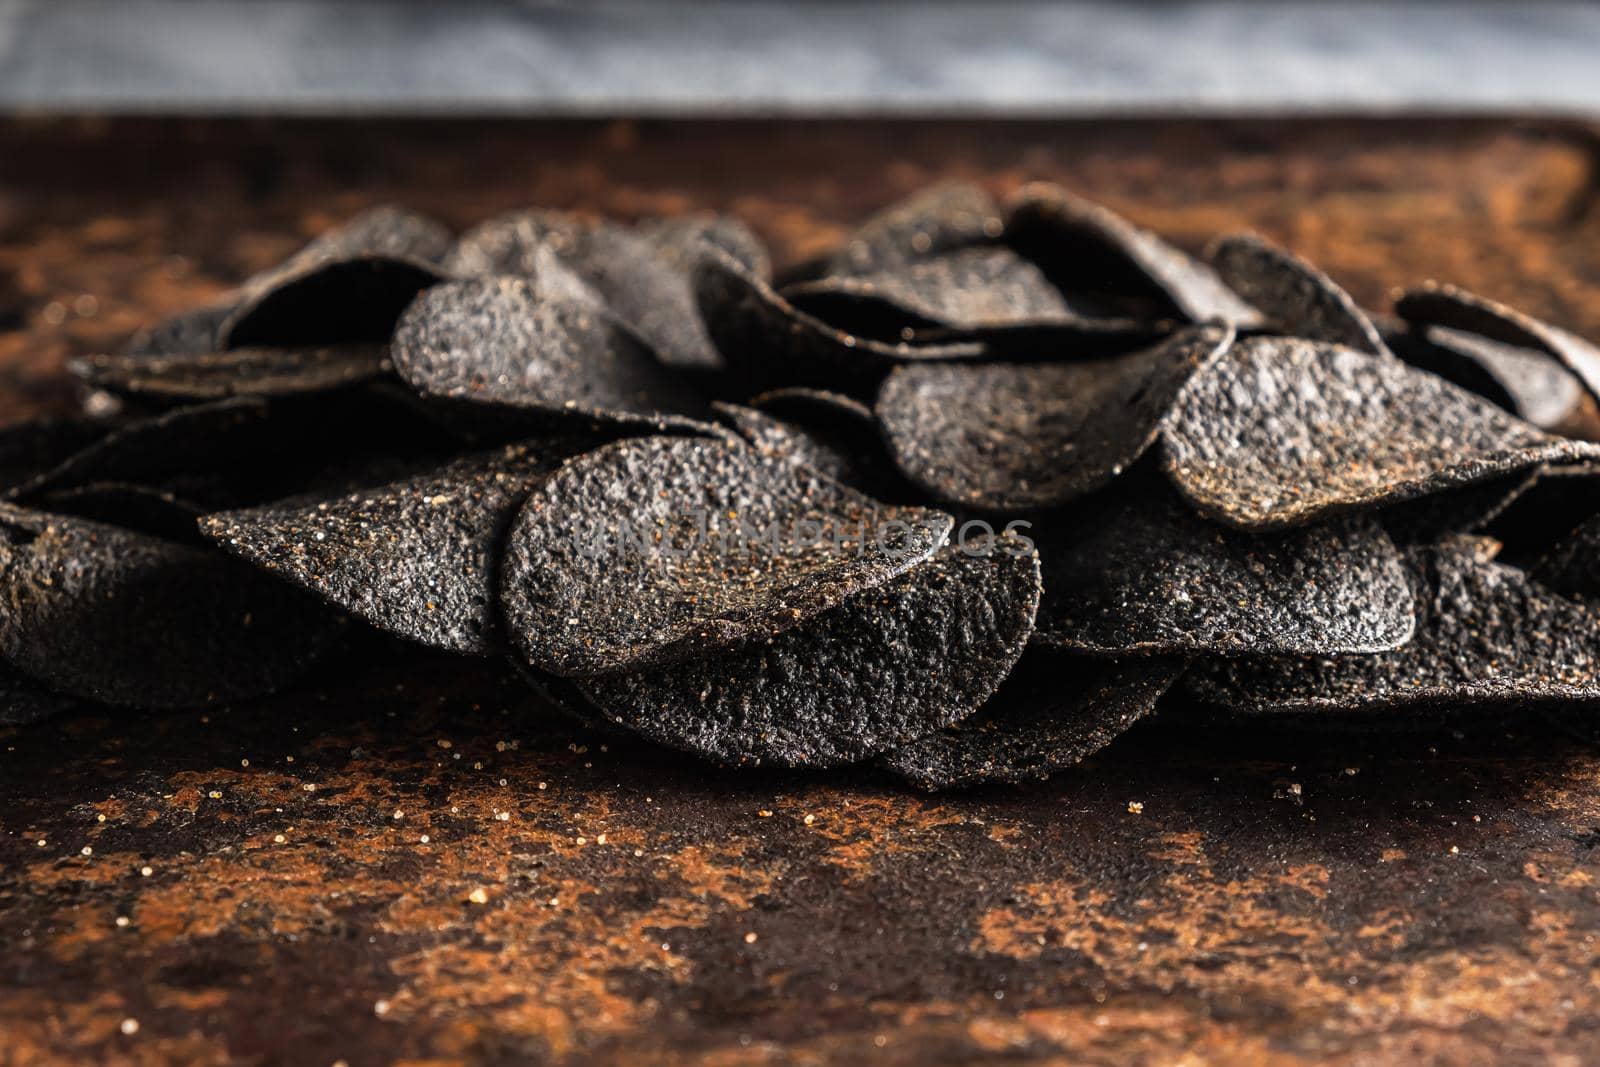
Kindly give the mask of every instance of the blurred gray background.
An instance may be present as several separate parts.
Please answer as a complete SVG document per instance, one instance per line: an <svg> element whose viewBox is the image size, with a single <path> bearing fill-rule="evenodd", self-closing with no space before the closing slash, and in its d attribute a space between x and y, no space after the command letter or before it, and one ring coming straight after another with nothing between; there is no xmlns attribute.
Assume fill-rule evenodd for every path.
<svg viewBox="0 0 1600 1067"><path fill-rule="evenodd" d="M1058 114L1124 112L1388 111L1593 113L1600 110L1600 6L1575 3L1484 3L1032 2L878 3L699 0L683 3L426 3L378 0L0 0L0 107L11 111L593 114Z"/></svg>

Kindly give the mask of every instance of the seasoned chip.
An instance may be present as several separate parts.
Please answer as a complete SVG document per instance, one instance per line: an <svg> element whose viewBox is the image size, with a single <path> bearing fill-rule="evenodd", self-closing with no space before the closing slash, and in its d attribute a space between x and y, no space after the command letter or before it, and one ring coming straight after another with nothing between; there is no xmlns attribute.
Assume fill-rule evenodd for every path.
<svg viewBox="0 0 1600 1067"><path fill-rule="evenodd" d="M899 267L934 254L996 239L1002 234L1002 215L994 199L983 189L967 182L949 181L929 186L872 216L854 232L828 262L826 274L865 274Z"/></svg>
<svg viewBox="0 0 1600 1067"><path fill-rule="evenodd" d="M1591 396L1600 399L1600 349L1584 339L1503 304L1454 286L1431 283L1403 293L1395 305L1395 312L1412 325L1450 328L1506 344L1543 352L1555 358L1573 372Z"/></svg>
<svg viewBox="0 0 1600 1067"><path fill-rule="evenodd" d="M1459 539L1439 546L1415 549L1410 556L1417 590L1418 627L1414 641L1394 651L1368 655L1219 661L1190 675L1193 688L1204 699L1237 711L1359 713L1424 706L1515 705L1544 701L1600 699L1600 618L1583 606L1542 589L1521 570L1493 561L1489 547L1474 539Z"/></svg>
<svg viewBox="0 0 1600 1067"><path fill-rule="evenodd" d="M1137 317L1177 317L1193 322L1215 319L1241 326L1255 325L1260 315L1227 287L1208 266L1115 213L1052 184L1035 183L1023 187L1006 205L1005 241L1042 268L1053 283L1078 307L1081 298L1095 298L1103 304L1102 314L1125 314Z"/></svg>
<svg viewBox="0 0 1600 1067"><path fill-rule="evenodd" d="M1046 585L1034 644L1099 656L1138 654L1226 654L1373 652L1395 648L1411 638L1414 624L1413 598L1399 551L1374 521L1360 517L1273 534L1253 534L1209 523L1187 506L1153 471L1142 467L1068 512L1040 518L1028 532L1039 545Z"/></svg>
<svg viewBox="0 0 1600 1067"><path fill-rule="evenodd" d="M813 384L825 387L874 382L896 364L929 360L972 359L983 355L983 344L973 341L920 345L879 341L846 333L796 309L765 283L728 255L709 249L694 265L691 275L697 305L712 338L732 374L750 384Z"/></svg>
<svg viewBox="0 0 1600 1067"><path fill-rule="evenodd" d="M609 222L590 222L563 212L524 209L493 218L465 234L450 256L449 265L456 273L470 277L505 275L535 278L545 290L550 255L587 286L613 315L647 343L663 364L687 369L712 370L722 363L707 335L689 288L688 269L698 254L696 246L673 245L674 232L658 237L659 244Z"/></svg>
<svg viewBox="0 0 1600 1067"><path fill-rule="evenodd" d="M255 285L276 273L300 269L310 265L363 256L381 256L437 266L443 262L453 243L453 237L449 229L440 222L400 206L389 204L368 209L314 239L281 266L256 277Z"/></svg>
<svg viewBox="0 0 1600 1067"><path fill-rule="evenodd" d="M1429 544L1455 536L1472 534L1482 530L1515 504L1551 468L1534 467L1448 490L1391 504L1376 510L1373 514L1399 545Z"/></svg>
<svg viewBox="0 0 1600 1067"><path fill-rule="evenodd" d="M593 444L584 438L556 438L517 444L463 459L424 474L331 499L298 499L254 509L206 516L201 530L218 544L259 567L307 589L385 631L445 650L484 654L498 644L493 608L496 570L506 530L528 493L568 458Z"/></svg>
<svg viewBox="0 0 1600 1067"><path fill-rule="evenodd" d="M338 635L341 620L303 593L215 550L188 546L97 523L0 504L0 595L8 607L0 622L0 655L23 673L60 693L121 705L152 707L196 706L245 698L271 691L299 676Z"/></svg>
<svg viewBox="0 0 1600 1067"><path fill-rule="evenodd" d="M1329 277L1304 260L1252 234L1238 234L1219 239L1208 249L1208 258L1224 283L1261 312L1273 329L1298 337L1339 344L1373 354L1390 353L1376 326L1348 294Z"/></svg>
<svg viewBox="0 0 1600 1067"><path fill-rule="evenodd" d="M891 341L902 340L902 330L938 326L968 330L981 330L1036 323L1067 323L1079 319L1038 268L1004 246L977 246L956 250L868 274L830 276L785 287L781 295L800 311L847 331Z"/></svg>
<svg viewBox="0 0 1600 1067"><path fill-rule="evenodd" d="M992 783L1016 783L1043 778L1088 758L1153 710L1157 702L1184 670L1183 660L1153 657L1122 662L1108 662L1031 648L978 713L954 727L929 734L882 756L881 762L900 777L928 791Z"/></svg>
<svg viewBox="0 0 1600 1067"><path fill-rule="evenodd" d="M924 365L897 368L883 383L875 407L893 457L906 476L944 502L991 511L1019 511L1061 504L1110 482L1153 444L1185 384L1225 350L1233 335L1229 327L1210 325L1191 328L1144 352L1107 359L1037 364Z"/></svg>
<svg viewBox="0 0 1600 1067"><path fill-rule="evenodd" d="M1005 678L1027 643L1039 597L1038 557L1011 538L991 542L987 556L966 553L952 546L891 581L853 595L838 606L773 637L757 637L738 649L658 669L581 679L578 684L611 719L654 740L726 763L829 766L859 761L956 722L975 712Z"/></svg>
<svg viewBox="0 0 1600 1067"><path fill-rule="evenodd" d="M1259 337L1238 341L1226 355L1190 381L1162 432L1168 473L1180 491L1206 515L1242 528L1276 528L1438 493L1551 463L1600 456L1600 447L1551 437L1454 385L1388 357L1365 354L1340 346L1289 338Z"/></svg>
<svg viewBox="0 0 1600 1067"><path fill-rule="evenodd" d="M674 266L686 273L693 262L701 253L701 244L710 244L732 257L754 275L768 280L772 275L772 266L766 247L759 237L738 219L727 215L702 212L645 221L639 224L637 231L658 253Z"/></svg>
<svg viewBox="0 0 1600 1067"><path fill-rule="evenodd" d="M786 451L818 470L877 499L894 502L920 501L924 493L901 476L887 450L876 416L865 404L843 394L801 387L788 387L769 391L752 398L749 405L767 422L738 428L755 446L776 454Z"/></svg>
<svg viewBox="0 0 1600 1067"><path fill-rule="evenodd" d="M739 445L695 438L646 438L619 442L570 462L530 495L510 534L501 587L509 634L533 667L563 675L595 674L657 666L776 635L860 592L881 584L931 555L952 525L950 516L921 508L890 509L830 480Z"/></svg>
<svg viewBox="0 0 1600 1067"><path fill-rule="evenodd" d="M1407 361L1481 395L1537 427L1559 433L1571 424L1588 397L1580 380L1558 359L1543 351L1499 342L1474 334L1445 327L1428 327L1421 331L1404 334L1392 339L1393 350Z"/></svg>
<svg viewBox="0 0 1600 1067"><path fill-rule="evenodd" d="M218 343L222 349L315 346L387 342L402 313L419 293L440 282L442 275L432 267L414 260L364 254L353 258L320 260L279 273L250 291L219 329Z"/></svg>
<svg viewBox="0 0 1600 1067"><path fill-rule="evenodd" d="M705 413L704 402L661 364L633 333L606 312L561 289L552 292L537 282L511 276L452 281L428 291L407 310L396 332L391 355L398 373L422 395L491 403L544 413L623 422L671 422Z"/></svg>
<svg viewBox="0 0 1600 1067"><path fill-rule="evenodd" d="M390 369L387 344L352 344L348 345L237 349L220 353L168 355L96 355L70 361L69 369L90 387L155 398L201 400L237 396L270 396L319 391L376 378Z"/></svg>

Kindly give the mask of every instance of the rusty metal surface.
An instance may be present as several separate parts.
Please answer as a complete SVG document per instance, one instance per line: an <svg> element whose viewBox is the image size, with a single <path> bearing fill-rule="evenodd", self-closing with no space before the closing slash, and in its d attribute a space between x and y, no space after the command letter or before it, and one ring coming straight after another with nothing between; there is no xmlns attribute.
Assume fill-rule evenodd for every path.
<svg viewBox="0 0 1600 1067"><path fill-rule="evenodd" d="M1338 736L1162 717L1123 737L1092 765L1033 787L924 798L866 772L818 776L714 773L679 757L575 731L483 664L363 650L326 667L306 689L246 707L148 716L94 712L0 734L0 1062L839 1062L962 1063L986 1055L1067 1063L1590 1062L1600 1046L1600 757L1588 727L1566 720L1464 722L1418 735ZM710 206L734 209L763 231L784 263L815 254L864 212L939 174L974 175L1002 189L1028 177L1058 178L1196 246L1215 231L1247 224L1309 256L1373 305L1389 287L1438 276L1511 301L1568 327L1600 334L1600 221L1592 211L1593 151L1582 130L1519 130L1493 124L509 125L32 124L0 124L0 406L8 416L66 403L60 359L115 342L151 316L196 303L373 199L400 199L459 224L528 201L629 215Z"/></svg>

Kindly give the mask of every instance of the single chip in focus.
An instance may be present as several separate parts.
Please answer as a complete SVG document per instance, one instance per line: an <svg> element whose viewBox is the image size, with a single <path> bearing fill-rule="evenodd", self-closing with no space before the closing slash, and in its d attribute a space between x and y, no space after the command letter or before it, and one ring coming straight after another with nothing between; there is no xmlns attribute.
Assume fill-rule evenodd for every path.
<svg viewBox="0 0 1600 1067"><path fill-rule="evenodd" d="M828 261L826 274L864 274L895 268L943 252L997 239L1001 235L1003 224L1000 209L992 197L980 187L963 181L947 181L928 186L874 215L861 225Z"/></svg>
<svg viewBox="0 0 1600 1067"><path fill-rule="evenodd" d="M207 516L200 527L215 543L259 567L307 589L387 632L448 651L485 654L495 646L494 582L505 533L527 494L567 459L593 445L587 438L561 438L521 443L467 458L418 476L324 500L299 499L249 510Z"/></svg>
<svg viewBox="0 0 1600 1067"><path fill-rule="evenodd" d="M1558 360L1574 373L1592 397L1600 400L1600 349L1586 340L1503 304L1455 286L1431 283L1402 294L1395 304L1395 312L1412 325L1450 328L1509 345L1545 352Z"/></svg>
<svg viewBox="0 0 1600 1067"><path fill-rule="evenodd" d="M1045 778L1093 755L1154 709L1158 700L1184 671L1183 660L1154 657L1122 662L1094 660L1031 648L979 712L954 727L929 734L882 756L880 761L897 776L929 791L996 783L1017 783Z"/></svg>
<svg viewBox="0 0 1600 1067"><path fill-rule="evenodd" d="M691 276L697 305L712 338L732 374L745 383L833 387L874 382L895 365L910 362L977 358L985 352L981 342L967 340L941 344L892 343L854 336L797 309L726 253L711 249L695 263Z"/></svg>
<svg viewBox="0 0 1600 1067"><path fill-rule="evenodd" d="M1373 354L1390 354L1376 326L1348 294L1329 277L1303 259L1253 234L1238 234L1219 239L1208 249L1208 258L1225 284L1263 313L1272 328L1292 336L1339 344Z"/></svg>
<svg viewBox="0 0 1600 1067"><path fill-rule="evenodd" d="M1499 342L1465 331L1436 326L1392 337L1391 346L1402 359L1483 396L1539 428L1558 433L1571 426L1589 399L1582 383L1560 360L1544 351Z"/></svg>
<svg viewBox="0 0 1600 1067"><path fill-rule="evenodd" d="M642 438L612 444L570 462L530 495L510 534L500 593L510 637L536 669L563 675L588 675L658 666L780 634L848 597L881 584L930 556L953 525L950 515L924 509L886 507L822 476L770 458L742 445L696 438Z"/></svg>
<svg viewBox="0 0 1600 1067"><path fill-rule="evenodd" d="M1124 314L1139 317L1175 317L1192 322L1217 320L1240 326L1256 325L1260 315L1222 282L1209 266L1106 208L1049 183L1033 183L1022 188L1006 205L1005 241L1037 264L1075 307L1088 297L1102 302L1102 314Z"/></svg>
<svg viewBox="0 0 1600 1067"><path fill-rule="evenodd" d="M98 355L72 360L68 368L87 385L119 393L182 400L200 400L239 396L272 396L321 391L372 379L390 370L387 344L353 344L349 345L235 349L229 352L174 355Z"/></svg>
<svg viewBox="0 0 1600 1067"><path fill-rule="evenodd" d="M0 593L8 607L0 622L0 655L23 673L58 692L112 704L145 707L199 706L265 694L297 678L329 647L342 628L342 620L307 595L216 550L181 544L98 523L0 504Z"/></svg>
<svg viewBox="0 0 1600 1067"><path fill-rule="evenodd" d="M1370 355L1337 345L1288 338L1258 337L1239 341L1222 358L1191 379L1163 429L1166 470L1179 489L1200 511L1222 522L1248 529L1280 528L1447 491L1540 466L1600 456L1600 447L1549 436L1455 385L1389 357Z"/></svg>
<svg viewBox="0 0 1600 1067"><path fill-rule="evenodd" d="M1253 534L1209 523L1189 508L1155 472L1141 468L1096 497L1089 498L1070 511L1040 518L1029 531L1042 556L1045 590L1034 644L1097 656L1137 654L1310 654L1384 651L1410 640L1414 627L1413 596L1399 551L1375 521L1359 517L1274 534Z"/></svg>
<svg viewBox="0 0 1600 1067"><path fill-rule="evenodd" d="M989 542L987 557L950 547L893 580L867 590L775 637L753 639L745 647L655 670L581 679L578 686L614 721L656 741L725 763L823 767L857 762L954 723L975 712L1004 679L1025 648L1039 598L1038 557L1012 537Z"/></svg>
<svg viewBox="0 0 1600 1067"><path fill-rule="evenodd" d="M969 330L982 330L1030 324L1075 322L1078 318L1038 268L1007 248L993 245L964 248L869 274L830 276L785 287L782 294L796 309L850 332L892 341L903 340L902 330L935 327Z"/></svg>
<svg viewBox="0 0 1600 1067"><path fill-rule="evenodd" d="M704 401L665 368L633 333L604 310L578 298L562 287L553 291L535 281L514 277L491 277L446 283L427 292L406 311L395 334L391 355L397 372L422 395L515 407L555 416L567 415L623 423L673 422L704 414Z"/></svg>
<svg viewBox="0 0 1600 1067"><path fill-rule="evenodd" d="M1600 616L1537 585L1524 571L1493 561L1491 546L1478 539L1463 539L1411 551L1417 594L1418 627L1414 641L1392 652L1308 658L1286 657L1222 661L1190 673L1191 688L1206 701L1240 712L1372 713L1416 707L1448 707L1474 705L1516 706L1536 702L1600 699Z"/></svg>
<svg viewBox="0 0 1600 1067"><path fill-rule="evenodd" d="M1111 358L1059 363L907 366L894 370L881 386L875 408L894 460L905 475L939 499L961 506L1005 512L1056 506L1109 483L1151 447L1186 384L1225 351L1233 336L1228 326L1208 325L1188 329L1146 351Z"/></svg>

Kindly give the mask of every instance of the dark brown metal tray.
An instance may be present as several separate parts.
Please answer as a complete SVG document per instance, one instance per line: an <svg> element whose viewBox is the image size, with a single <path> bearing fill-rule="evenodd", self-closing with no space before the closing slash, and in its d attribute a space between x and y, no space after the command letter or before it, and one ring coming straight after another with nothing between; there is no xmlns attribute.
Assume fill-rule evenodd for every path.
<svg viewBox="0 0 1600 1067"><path fill-rule="evenodd" d="M152 715L90 713L0 734L0 1062L507 1062L962 1062L986 1055L1065 1062L1581 1062L1600 1040L1600 726L1545 711L1410 733L1345 735L1159 718L1122 738L1089 766L1036 786L925 798L872 775L730 774L572 729L467 661L360 656L328 666L305 690L234 709ZM592 209L625 217L708 206L737 212L768 238L780 263L815 254L870 210L931 179L960 174L1003 189L1027 178L1059 179L1194 248L1217 231L1250 226L1310 257L1375 306L1392 286L1437 276L1506 299L1567 327L1600 335L1600 215L1595 212L1596 142L1583 127L1461 121L887 123L40 121L0 122L0 413L13 417L70 403L62 359L113 344L150 318L198 303L367 203L397 199L459 225L523 203Z"/></svg>

